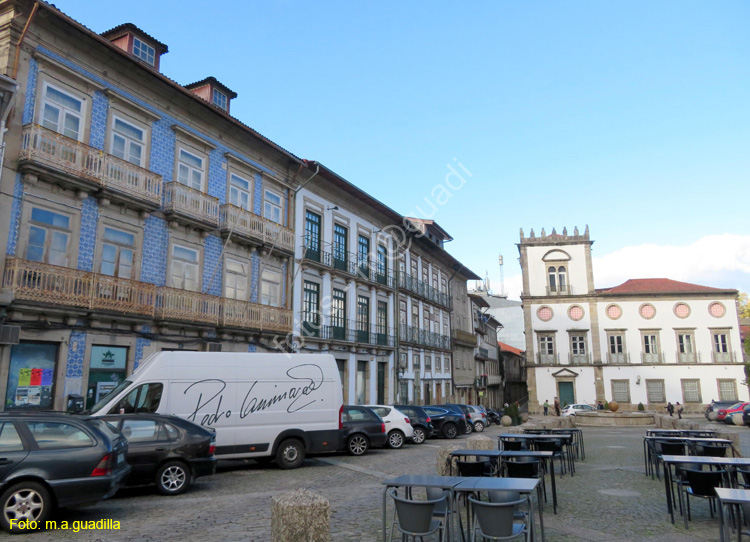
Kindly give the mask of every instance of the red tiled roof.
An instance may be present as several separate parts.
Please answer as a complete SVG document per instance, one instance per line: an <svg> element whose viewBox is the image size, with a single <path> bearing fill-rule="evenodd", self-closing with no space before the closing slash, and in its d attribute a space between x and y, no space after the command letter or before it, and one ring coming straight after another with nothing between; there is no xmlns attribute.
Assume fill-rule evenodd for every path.
<svg viewBox="0 0 750 542"><path fill-rule="evenodd" d="M654 278L652 279L631 279L618 286L595 290L599 293L612 294L657 294L680 293L737 293L736 290L716 288L682 282L664 278Z"/></svg>
<svg viewBox="0 0 750 542"><path fill-rule="evenodd" d="M520 356L523 355L523 351L521 350L506 344L499 341L498 340L498 345L501 351L504 351L513 353Z"/></svg>

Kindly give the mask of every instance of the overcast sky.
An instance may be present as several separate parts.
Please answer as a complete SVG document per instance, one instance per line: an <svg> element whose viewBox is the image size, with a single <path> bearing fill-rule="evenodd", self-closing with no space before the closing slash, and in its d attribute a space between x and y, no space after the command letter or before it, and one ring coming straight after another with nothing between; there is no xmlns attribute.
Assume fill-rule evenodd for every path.
<svg viewBox="0 0 750 542"><path fill-rule="evenodd" d="M56 0L57 7L98 33L130 21L169 46L170 52L162 58L162 72L183 85L213 75L240 95L232 104L232 114L302 158L318 160L398 211L434 218L455 238L446 248L480 276L489 273L493 290L500 290L499 253L504 255L505 290L516 299L520 293L519 232L591 227L596 287L614 286L630 278L661 277L750 292L750 221L747 217L750 189L750 1L601 1L374 2L230 1L211 3L181 0L106 2L87 0Z"/></svg>

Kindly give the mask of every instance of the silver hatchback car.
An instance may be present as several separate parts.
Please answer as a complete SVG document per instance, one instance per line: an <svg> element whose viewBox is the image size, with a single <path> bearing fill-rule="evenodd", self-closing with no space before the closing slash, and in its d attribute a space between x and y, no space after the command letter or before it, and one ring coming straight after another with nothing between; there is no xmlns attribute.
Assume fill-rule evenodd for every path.
<svg viewBox="0 0 750 542"><path fill-rule="evenodd" d="M488 422L485 414L480 407L473 405L467 405L471 412L470 418L470 422L474 431L477 432L482 432L488 424Z"/></svg>

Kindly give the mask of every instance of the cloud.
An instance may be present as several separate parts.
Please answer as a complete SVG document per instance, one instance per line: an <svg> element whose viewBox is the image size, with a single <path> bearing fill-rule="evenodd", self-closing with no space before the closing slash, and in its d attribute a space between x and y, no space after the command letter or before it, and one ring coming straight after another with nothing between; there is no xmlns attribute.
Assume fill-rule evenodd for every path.
<svg viewBox="0 0 750 542"><path fill-rule="evenodd" d="M686 246L647 244L625 247L600 257L593 257L595 287L599 288L612 287L622 283L629 279L642 278L665 278L708 286L735 289L746 292L750 291L750 235L722 234L703 237ZM505 289L511 299L519 299L522 288L522 275L516 274L505 278ZM499 282L493 277L493 285L499 292Z"/></svg>

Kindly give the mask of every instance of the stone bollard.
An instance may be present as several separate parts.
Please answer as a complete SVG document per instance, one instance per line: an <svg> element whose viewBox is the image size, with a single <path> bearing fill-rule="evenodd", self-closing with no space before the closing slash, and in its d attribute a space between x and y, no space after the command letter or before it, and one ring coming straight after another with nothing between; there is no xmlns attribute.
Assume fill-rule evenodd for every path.
<svg viewBox="0 0 750 542"><path fill-rule="evenodd" d="M742 412L739 412L732 414L731 418L732 422L735 426L744 426L743 414Z"/></svg>
<svg viewBox="0 0 750 542"><path fill-rule="evenodd" d="M493 450L497 449L495 441L488 437L480 435L470 436L467 440L468 449L475 450Z"/></svg>
<svg viewBox="0 0 750 542"><path fill-rule="evenodd" d="M302 487L291 492L272 498L271 542L331 542L330 517L331 513L329 500Z"/></svg>
<svg viewBox="0 0 750 542"><path fill-rule="evenodd" d="M525 423L529 421L529 415L526 413L521 413L520 417L522 423Z"/></svg>
<svg viewBox="0 0 750 542"><path fill-rule="evenodd" d="M501 419L501 423L504 427L508 427L512 425L513 422L510 416L503 416Z"/></svg>
<svg viewBox="0 0 750 542"><path fill-rule="evenodd" d="M450 475L448 461L451 452L462 448L462 446L456 444L442 445L437 453L436 460L436 471L437 475L444 476Z"/></svg>

